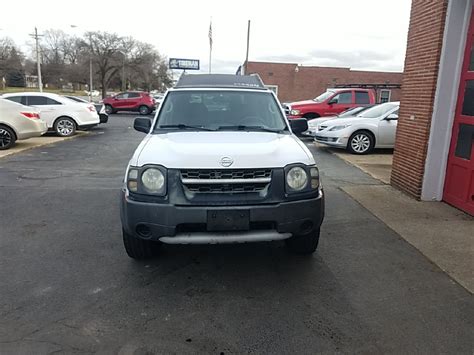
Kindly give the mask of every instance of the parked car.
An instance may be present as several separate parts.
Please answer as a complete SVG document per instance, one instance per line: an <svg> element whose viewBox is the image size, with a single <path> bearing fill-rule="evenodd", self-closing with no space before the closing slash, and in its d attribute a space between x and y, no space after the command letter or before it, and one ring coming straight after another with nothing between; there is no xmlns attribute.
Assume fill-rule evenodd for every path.
<svg viewBox="0 0 474 355"><path fill-rule="evenodd" d="M163 100L165 94L161 93L157 93L152 95L155 100L155 103L156 107L160 105Z"/></svg>
<svg viewBox="0 0 474 355"><path fill-rule="evenodd" d="M115 113L121 111L133 111L138 112L142 115L147 115L154 111L156 104L155 100L149 93L136 91L138 92L124 92L114 96L104 99L103 102L107 114Z"/></svg>
<svg viewBox="0 0 474 355"><path fill-rule="evenodd" d="M40 111L34 108L25 106L5 99L0 98L0 150L5 150L11 148L17 140L22 140L43 135L47 130L47 125L40 117Z"/></svg>
<svg viewBox="0 0 474 355"><path fill-rule="evenodd" d="M317 247L324 214L324 195L319 178L319 172L312 154L294 134L307 130L307 122L303 118L288 122L274 93L265 87L258 76L246 76L218 74L183 75L174 88L169 90L154 119L136 117L134 124L135 129L147 134L133 155L126 170L121 199L121 217L124 246L129 256L137 259L150 257L160 244L240 243L285 240L288 248L295 253L313 253Z"/></svg>
<svg viewBox="0 0 474 355"><path fill-rule="evenodd" d="M99 116L93 104L76 102L59 95L51 93L28 92L16 93L4 94L2 97L11 101L38 108L41 112L41 117L47 124L49 129L54 130L59 136L71 136L75 134L76 130L87 129L100 123Z"/></svg>
<svg viewBox="0 0 474 355"><path fill-rule="evenodd" d="M289 119L302 118L310 119L327 116L333 116L351 108L368 105L372 105L376 103L376 96L375 91L371 89L355 88L350 88L346 89L342 88L328 90L314 99L290 103L285 104L285 111Z"/></svg>
<svg viewBox="0 0 474 355"><path fill-rule="evenodd" d="M105 110L105 106L102 104L92 103L95 107L99 115L100 123L107 123L108 121L108 115ZM63 95L63 96L76 102L80 102L84 103L89 104L89 101L79 97L75 96Z"/></svg>
<svg viewBox="0 0 474 355"><path fill-rule="evenodd" d="M391 102L377 105L353 117L333 119L322 123L318 126L318 131L315 136L315 141L335 147L344 148L354 154L366 154L370 152L375 148L393 148L394 146L398 118L399 102Z"/></svg>
<svg viewBox="0 0 474 355"><path fill-rule="evenodd" d="M313 136L317 133L317 127L322 123L329 120L339 118L345 118L355 116L374 106L372 104L367 106L360 106L348 109L337 115L333 116L329 116L317 118L312 119L308 120L308 129L305 133L304 131L302 135Z"/></svg>

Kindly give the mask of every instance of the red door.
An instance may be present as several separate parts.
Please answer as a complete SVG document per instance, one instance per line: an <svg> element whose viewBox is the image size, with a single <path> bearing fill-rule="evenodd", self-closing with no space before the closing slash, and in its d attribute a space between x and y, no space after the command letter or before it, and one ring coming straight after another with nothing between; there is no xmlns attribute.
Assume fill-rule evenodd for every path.
<svg viewBox="0 0 474 355"><path fill-rule="evenodd" d="M471 17L465 52L464 61L461 74L460 86L454 120L451 143L448 160L444 192L444 200L449 203L463 210L472 215L474 215L474 135L474 15L471 13Z"/></svg>

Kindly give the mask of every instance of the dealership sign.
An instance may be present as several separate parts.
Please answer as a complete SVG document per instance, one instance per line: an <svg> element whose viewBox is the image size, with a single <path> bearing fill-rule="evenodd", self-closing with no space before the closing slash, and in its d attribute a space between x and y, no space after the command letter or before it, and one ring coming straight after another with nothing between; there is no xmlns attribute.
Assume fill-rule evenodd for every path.
<svg viewBox="0 0 474 355"><path fill-rule="evenodd" d="M200 69L200 65L199 60L195 59L186 59L174 58L170 58L169 61L169 68L172 69L193 70L198 70Z"/></svg>

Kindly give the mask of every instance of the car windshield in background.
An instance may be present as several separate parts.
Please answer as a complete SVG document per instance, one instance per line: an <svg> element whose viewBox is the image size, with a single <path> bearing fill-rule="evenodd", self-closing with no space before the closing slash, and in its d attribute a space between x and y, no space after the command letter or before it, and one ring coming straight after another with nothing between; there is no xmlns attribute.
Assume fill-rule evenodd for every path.
<svg viewBox="0 0 474 355"><path fill-rule="evenodd" d="M280 132L288 129L278 103L271 94L266 92L232 91L197 91L187 90L185 91L173 91L169 93L160 111L154 131L159 132L166 130L211 130L215 131L236 130L269 131Z"/></svg>
<svg viewBox="0 0 474 355"><path fill-rule="evenodd" d="M320 95L314 99L313 100L313 101L318 102L322 102L329 98L330 96L334 94L334 92L328 91Z"/></svg>
<svg viewBox="0 0 474 355"><path fill-rule="evenodd" d="M397 104L393 103L388 103L384 104L381 104L373 107L357 115L358 117L367 118L375 118L380 117L387 113L398 106Z"/></svg>
<svg viewBox="0 0 474 355"><path fill-rule="evenodd" d="M366 107L356 107L347 110L338 115L339 118L350 117L350 116L354 116L363 111L367 109Z"/></svg>

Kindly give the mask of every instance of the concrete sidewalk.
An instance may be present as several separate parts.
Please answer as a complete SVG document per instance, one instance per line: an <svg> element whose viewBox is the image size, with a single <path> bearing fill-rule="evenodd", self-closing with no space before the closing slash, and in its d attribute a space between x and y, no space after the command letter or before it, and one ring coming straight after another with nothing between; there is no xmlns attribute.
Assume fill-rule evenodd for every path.
<svg viewBox="0 0 474 355"><path fill-rule="evenodd" d="M418 201L387 185L342 186L343 190L423 254L460 284L474 294L474 218L442 202L424 202Z"/></svg>
<svg viewBox="0 0 474 355"><path fill-rule="evenodd" d="M81 132L77 132L75 136L69 137L59 137L54 135L50 135L46 134L46 135L40 137L32 138L25 140L21 140L16 142L15 146L10 149L0 151L0 159L5 157L19 153L27 150L39 147L48 145L67 140L82 136L87 134L87 132Z"/></svg>
<svg viewBox="0 0 474 355"><path fill-rule="evenodd" d="M335 150L334 154L352 165L357 167L366 173L386 184L390 184L390 180L393 157L393 150L385 149L374 150L374 153L366 155L355 155L343 150Z"/></svg>

